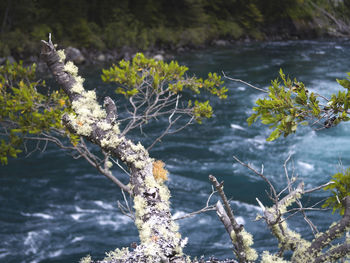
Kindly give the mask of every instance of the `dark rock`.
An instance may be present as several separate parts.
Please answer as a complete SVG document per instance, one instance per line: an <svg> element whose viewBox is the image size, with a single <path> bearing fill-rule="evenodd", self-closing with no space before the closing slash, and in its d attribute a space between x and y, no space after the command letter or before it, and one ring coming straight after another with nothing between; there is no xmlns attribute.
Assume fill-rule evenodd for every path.
<svg viewBox="0 0 350 263"><path fill-rule="evenodd" d="M66 59L66 60L71 61L72 61L76 64L80 64L84 63L86 59L85 58L79 49L72 47L68 47L65 49Z"/></svg>
<svg viewBox="0 0 350 263"><path fill-rule="evenodd" d="M225 47L223 46L227 46L231 43L229 41L225 40L214 40L213 43L213 45L218 46Z"/></svg>
<svg viewBox="0 0 350 263"><path fill-rule="evenodd" d="M162 54L158 54L154 56L153 55L153 59L157 60L155 61L160 61L164 60L164 56Z"/></svg>
<svg viewBox="0 0 350 263"><path fill-rule="evenodd" d="M16 61L12 56L8 56L6 59L11 63L17 62Z"/></svg>
<svg viewBox="0 0 350 263"><path fill-rule="evenodd" d="M105 62L106 60L106 56L105 55L101 53L101 55L100 53L97 57L97 61L100 62Z"/></svg>
<svg viewBox="0 0 350 263"><path fill-rule="evenodd" d="M30 56L28 59L29 62L32 63L38 63L39 59L37 56Z"/></svg>
<svg viewBox="0 0 350 263"><path fill-rule="evenodd" d="M178 49L177 47L177 52L180 53L185 52L186 51L184 47L179 47Z"/></svg>

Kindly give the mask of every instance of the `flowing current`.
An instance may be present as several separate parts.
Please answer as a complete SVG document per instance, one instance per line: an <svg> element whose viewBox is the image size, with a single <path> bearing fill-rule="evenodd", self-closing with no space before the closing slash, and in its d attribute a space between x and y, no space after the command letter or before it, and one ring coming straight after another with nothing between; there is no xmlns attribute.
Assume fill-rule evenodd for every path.
<svg viewBox="0 0 350 263"><path fill-rule="evenodd" d="M215 116L201 125L193 125L174 135L166 137L151 152L152 156L165 162L170 173L168 185L171 191L172 212L175 218L204 207L212 189L207 177L210 173L225 182L224 188L239 222L245 225L246 229L254 235L254 247L260 252L265 250L276 251L276 241L261 221L255 221L256 215L261 211L256 201L256 197L267 205L271 204L266 194L267 186L261 179L234 161L233 154L259 171L264 164L264 173L279 190L285 188L284 162L290 154L289 172L305 182L305 187L310 188L329 181L331 175L348 166L350 161L350 138L346 137L350 129L349 124L342 124L334 128L316 131L309 127L300 128L296 134L270 142L265 142L270 130L258 123L248 127L246 119L250 116L255 100L263 94L242 84L226 81L230 96L224 101L213 100ZM119 189L98 173L83 160L75 160L53 146L49 146L44 154L36 153L29 157L10 161L9 165L0 167L0 262L78 262L81 257L90 254L95 259L102 259L105 252L138 241L138 234L133 222L118 209L117 201L122 199ZM226 75L244 80L261 88L267 88L271 80L277 77L279 69L305 83L309 90L328 95L343 88L336 83L336 79L345 78L350 70L350 41L291 41L253 44L240 44L227 48L201 50L177 56L176 60L190 68L190 73L203 78L209 72L219 72L224 71ZM183 237L188 237L188 244L184 251L189 255L222 258L232 257L231 243L223 226L214 211L178 221ZM309 217L322 231L339 218L330 212L308 212ZM301 216L295 216L289 219L290 226L307 238L313 237L310 229ZM89 88L102 86L99 68L82 72ZM305 205L312 205L328 196L322 190L304 198ZM115 167L112 172L124 182L126 177ZM211 205L217 200L213 197ZM162 125L161 119L156 125Z"/></svg>

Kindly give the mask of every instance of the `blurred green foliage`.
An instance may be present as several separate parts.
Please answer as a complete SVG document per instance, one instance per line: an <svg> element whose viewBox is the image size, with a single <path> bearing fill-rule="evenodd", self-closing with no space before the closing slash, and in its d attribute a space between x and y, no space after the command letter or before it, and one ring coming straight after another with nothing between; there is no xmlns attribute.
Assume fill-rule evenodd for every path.
<svg viewBox="0 0 350 263"><path fill-rule="evenodd" d="M333 183L324 188L324 190L330 190L332 194L332 196L328 198L324 204L323 203L323 207L329 207L333 208L333 213L338 210L341 215L344 215L345 209L345 208L342 201L346 196L350 196L350 167L343 172L336 173L332 178L331 181Z"/></svg>
<svg viewBox="0 0 350 263"><path fill-rule="evenodd" d="M78 138L74 135L70 134L61 123L61 115L70 111L70 107L68 98L62 91L44 92L38 92L38 89L45 89L45 82L37 80L35 73L35 64L29 67L24 67L21 62L12 64L8 62L0 67L0 160L2 164L6 164L8 160L8 156L15 157L23 150L24 144L28 137L40 136L45 132L50 133L54 130L62 136L68 136L73 144L77 143Z"/></svg>
<svg viewBox="0 0 350 263"><path fill-rule="evenodd" d="M287 25L293 27L293 21L311 21L313 17L317 16L316 11L307 4L308 0L267 0L263 1L253 0L123 0L116 1L108 0L63 0L59 1L53 0L9 0L0 2L0 21L2 21L0 33L0 56L33 54L38 48L38 39L46 39L48 31L65 46L70 45L101 50L126 46L133 47L143 50L154 47L176 48L180 46L196 46L209 43L215 39L238 39L248 37L256 39L262 39L268 35L270 29L283 25L280 31L272 32L277 35L284 30L289 30ZM345 19L350 12L350 5L348 0L337 6L333 6L331 1L321 0L315 2L322 7L337 11Z"/></svg>
<svg viewBox="0 0 350 263"><path fill-rule="evenodd" d="M272 141L278 138L283 134L285 137L292 133L295 133L299 124L304 125L309 125L308 120L317 119L314 123L318 123L325 128L329 128L342 122L350 120L349 114L350 96L350 73L348 73L348 79L336 80L346 91L340 91L336 94L332 94L330 100L313 92L309 92L303 83L296 80L292 80L288 77L280 69L280 77L272 81L267 96L256 101L257 106L253 107L254 112L247 120L249 126L259 118L263 124L268 125L270 129L274 129L266 141ZM282 79L282 83L278 80Z"/></svg>
<svg viewBox="0 0 350 263"><path fill-rule="evenodd" d="M269 126L269 128L274 130L267 139L267 141L273 141L283 134L285 137L297 130L298 124L308 125L306 120L311 117L319 117L321 111L319 107L318 101L316 96L313 92L309 93L302 82L298 82L295 78L294 82L280 70L280 77L282 81L282 86L278 79L272 80L267 97L261 98L256 101L257 106L253 107L253 111L256 111L247 119L249 126L259 118L260 118L262 123Z"/></svg>

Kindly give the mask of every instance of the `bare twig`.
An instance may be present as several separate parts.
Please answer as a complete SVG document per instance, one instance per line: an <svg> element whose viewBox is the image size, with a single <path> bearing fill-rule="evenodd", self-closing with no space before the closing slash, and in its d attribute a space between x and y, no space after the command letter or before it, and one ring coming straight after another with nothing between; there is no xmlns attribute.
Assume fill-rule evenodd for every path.
<svg viewBox="0 0 350 263"><path fill-rule="evenodd" d="M333 184L335 183L331 181L329 182L328 182L324 184L310 189L304 190L304 194L312 193L313 192L321 189L329 185Z"/></svg>
<svg viewBox="0 0 350 263"><path fill-rule="evenodd" d="M215 211L216 209L217 208L213 205L209 205L211 206L207 206L201 209L187 214L182 216L173 218L173 220L181 220L183 219L192 217L199 214L211 211Z"/></svg>
<svg viewBox="0 0 350 263"><path fill-rule="evenodd" d="M210 211L212 211L216 210L215 205L209 205L209 203L212 197L216 192L212 187L212 191L207 200L206 203L205 207L204 207L201 209L187 214L179 217L174 218L174 220L179 220L187 218L203 213Z"/></svg>
<svg viewBox="0 0 350 263"><path fill-rule="evenodd" d="M237 79L226 76L225 72L223 70L222 73L224 77L225 78L229 80L242 83L254 89L261 91L265 93L268 93L268 91L257 87L251 84L240 79Z"/></svg>
<svg viewBox="0 0 350 263"><path fill-rule="evenodd" d="M248 169L252 171L264 180L269 186L271 191L272 191L274 199L275 198L277 198L277 193L274 187L270 181L269 181L265 175L257 171L251 166L250 165L243 162L235 156L233 156L234 159L243 166L247 167Z"/></svg>

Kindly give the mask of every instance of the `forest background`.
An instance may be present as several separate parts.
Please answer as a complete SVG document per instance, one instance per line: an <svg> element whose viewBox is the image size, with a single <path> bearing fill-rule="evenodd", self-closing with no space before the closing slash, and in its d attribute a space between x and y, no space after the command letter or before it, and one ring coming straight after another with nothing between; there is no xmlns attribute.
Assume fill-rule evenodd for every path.
<svg viewBox="0 0 350 263"><path fill-rule="evenodd" d="M0 2L0 57L4 58L10 56L16 59L27 59L32 55L37 53L41 39L46 39L49 32L53 33L53 40L58 40L62 46L73 46L88 52L102 52L108 50L116 50L121 51L127 47L145 51L153 49L180 50L184 48L201 47L226 42L217 42L217 40L236 41L297 39L346 36L349 32L350 0L263 0L121 0L117 1L109 0L77 0L73 1L67 0L6 0Z"/></svg>

